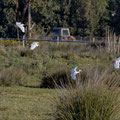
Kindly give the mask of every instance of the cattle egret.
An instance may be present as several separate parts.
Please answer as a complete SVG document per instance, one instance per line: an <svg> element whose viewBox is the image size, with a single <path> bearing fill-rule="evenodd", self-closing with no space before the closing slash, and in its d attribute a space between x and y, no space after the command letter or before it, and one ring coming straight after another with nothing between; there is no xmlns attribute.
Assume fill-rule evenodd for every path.
<svg viewBox="0 0 120 120"><path fill-rule="evenodd" d="M77 68L79 67L74 67L71 72L71 76L73 80L76 80L76 75L81 72L81 70L77 71Z"/></svg>
<svg viewBox="0 0 120 120"><path fill-rule="evenodd" d="M20 22L16 22L16 26L21 29L22 32L25 33L25 29L24 24L23 24Z"/></svg>
<svg viewBox="0 0 120 120"><path fill-rule="evenodd" d="M115 69L119 69L120 65L120 57L116 59L114 63L114 65Z"/></svg>
<svg viewBox="0 0 120 120"><path fill-rule="evenodd" d="M33 42L30 46L30 50L32 50L39 46L39 42Z"/></svg>

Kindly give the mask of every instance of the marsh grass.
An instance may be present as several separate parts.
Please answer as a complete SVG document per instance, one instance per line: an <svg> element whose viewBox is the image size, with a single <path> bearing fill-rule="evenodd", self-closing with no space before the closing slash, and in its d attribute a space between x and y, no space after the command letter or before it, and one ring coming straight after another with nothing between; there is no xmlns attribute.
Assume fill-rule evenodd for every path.
<svg viewBox="0 0 120 120"><path fill-rule="evenodd" d="M89 85L89 81L91 85L92 81L94 85L95 84L100 84L104 83L103 84L105 83L109 85L110 86L112 84L116 84L118 87L119 85L120 78L119 71L117 71L112 67L114 66L108 66L105 68L102 67L98 65L99 66L85 66L81 68L82 70L83 71L79 74L78 75L78 81L79 79L80 83L83 83Z"/></svg>
<svg viewBox="0 0 120 120"><path fill-rule="evenodd" d="M21 87L15 86L13 87L0 87L0 120L53 120L52 112L53 114L52 107L52 103L54 100L54 90L49 89L31 88Z"/></svg>
<svg viewBox="0 0 120 120"><path fill-rule="evenodd" d="M70 70L68 68L62 67L59 66L59 69L56 69L53 73L49 73L44 77L42 78L41 87L44 88L55 88L53 89L60 87L61 88L66 86L66 87L70 84L74 84L75 82L71 79L70 74Z"/></svg>
<svg viewBox="0 0 120 120"><path fill-rule="evenodd" d="M120 118L120 97L119 93L120 93L117 82L117 77L112 78L110 77L109 76L107 71L100 71L96 69L96 71L94 68L94 73L92 69L88 71L91 72L87 74L87 70L86 73L87 75L84 74L84 77L78 77L79 83L76 80L76 87L72 87L72 85L68 86L67 88L61 89L57 92L56 105L56 120L119 120Z"/></svg>
<svg viewBox="0 0 120 120"><path fill-rule="evenodd" d="M0 50L0 95L0 100L2 97L2 102L0 102L0 119L13 120L22 119L31 120L35 119L46 120L52 118L45 116L51 112L51 104L54 104L55 101L51 102L51 98L55 100L52 96L54 96L53 90L40 88L41 83L44 83L43 87L47 86L48 88L53 87L58 87L60 91L58 95L58 99L56 107L56 119L64 120L115 120L115 114L114 114L117 109L116 116L120 110L115 106L119 106L117 102L118 100L118 91L111 86L117 85L116 83L120 78L119 74L120 74L119 70L114 70L112 65L115 58L119 56L119 54L116 56L109 54L103 50L94 49L87 45L75 44L70 44L66 43L57 45L52 43L43 43L33 51L30 51L29 48L24 48L21 46L9 46L5 47L1 45ZM82 70L81 74L77 76L80 82L72 80L69 85L67 81L70 81L70 73L71 69L76 66L79 66ZM104 116L108 116L106 111L110 111L108 113L111 117L111 119ZM104 71L107 67L111 70L108 72ZM24 87L18 86L22 83ZM26 86L26 80L28 80L27 87ZM59 82L62 80L66 82L63 84L65 82ZM1 87L3 86L11 86L9 87ZM98 67L99 70L94 68ZM66 70L67 66L69 70ZM119 115L117 119L119 120ZM96 66L99 64L99 67ZM90 67L94 65L94 67ZM110 113L111 108L111 115ZM112 107L108 106L114 106Z"/></svg>
<svg viewBox="0 0 120 120"><path fill-rule="evenodd" d="M18 85L22 85L24 82L24 85L27 81L27 77L25 71L22 70L22 69L14 67L10 67L8 68L3 70L0 74L0 86L9 86Z"/></svg>
<svg viewBox="0 0 120 120"><path fill-rule="evenodd" d="M34 79L40 87L40 85L43 79L51 76L55 79L58 78L63 75L59 75L59 74L63 74L62 69L69 68L69 70L76 66L82 67L85 65L90 64L92 65L93 63L96 67L97 62L98 63L105 69L108 64L112 64L109 62L113 61L115 56L114 55L112 56L104 52L104 54L103 55L103 51L95 50L89 46L84 44L85 45L79 44L70 44L66 43L62 44L62 43L57 46L55 43L49 43L51 44L45 43L44 44L40 44L40 46L36 48L36 49L32 51L27 47L24 48L20 45L15 46L11 46L5 47L1 45L0 50L0 72L1 72L6 69L6 70L10 67L14 67L22 69L26 73L27 77L31 78L31 80L29 80L30 84L35 82L31 82L33 78ZM64 66L64 68L61 67ZM60 68L61 70L58 69Z"/></svg>

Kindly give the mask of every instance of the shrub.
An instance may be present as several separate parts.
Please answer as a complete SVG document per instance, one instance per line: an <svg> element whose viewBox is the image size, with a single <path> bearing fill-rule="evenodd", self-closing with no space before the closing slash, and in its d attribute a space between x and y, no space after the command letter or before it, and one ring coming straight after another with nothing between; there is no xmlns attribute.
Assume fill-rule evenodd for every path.
<svg viewBox="0 0 120 120"><path fill-rule="evenodd" d="M62 89L60 89L59 94L57 92L56 107L56 120L119 120L120 118L120 104L119 97L120 99L119 92L119 91L117 87L117 84L113 84L118 80L114 78L114 82L112 79L109 79L109 77L106 71L99 71L99 73L96 69L93 74L91 71L91 73L93 77L90 78L90 76L85 77L85 85L83 82L77 85L75 88L71 87L72 86ZM104 72L105 73L102 77L101 74L99 74ZM111 81L108 82L108 80L111 80ZM105 78L106 75L106 80ZM107 81L107 85L106 83Z"/></svg>
<svg viewBox="0 0 120 120"><path fill-rule="evenodd" d="M23 49L22 51L21 49L20 56L23 57L32 57L33 53L34 52L28 49Z"/></svg>
<svg viewBox="0 0 120 120"><path fill-rule="evenodd" d="M23 48L23 46L22 45L19 45L12 47L8 49L9 54L11 51L14 55L16 53L17 54L21 57L32 57L33 53L35 52L31 50L27 47L27 46Z"/></svg>
<svg viewBox="0 0 120 120"><path fill-rule="evenodd" d="M42 78L42 80L41 87L46 88L50 88L63 87L64 85L64 87L69 85L71 83L75 83L73 82L75 81L71 80L70 75L70 71L66 68L59 68L59 69L48 75Z"/></svg>
<svg viewBox="0 0 120 120"><path fill-rule="evenodd" d="M91 83L92 82L96 84L100 84L98 83L102 84L100 83L106 84L110 86L112 85L110 84L117 84L115 85L119 86L120 80L120 78L119 71L117 71L112 67L114 66L110 66L105 68L105 65L104 67L102 66L85 66L81 68L82 72L77 76L79 81L81 82L79 83L88 84L89 84L89 82Z"/></svg>
<svg viewBox="0 0 120 120"><path fill-rule="evenodd" d="M28 81L27 80L26 74L22 69L14 67L10 67L5 69L0 73L0 86L5 86L20 85L24 84Z"/></svg>

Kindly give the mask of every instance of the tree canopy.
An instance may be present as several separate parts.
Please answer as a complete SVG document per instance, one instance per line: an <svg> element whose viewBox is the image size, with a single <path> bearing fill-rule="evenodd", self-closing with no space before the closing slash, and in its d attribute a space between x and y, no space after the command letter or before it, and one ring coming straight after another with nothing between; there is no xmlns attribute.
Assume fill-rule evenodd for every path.
<svg viewBox="0 0 120 120"><path fill-rule="evenodd" d="M34 29L35 33L41 35L39 36L49 35L54 26L55 27L66 27L70 28L71 32L71 34L79 36L104 36L105 34L105 29L109 26L115 33L119 35L120 33L120 22L119 24L120 18L120 1L118 0L30 0L31 3L31 8L32 24L34 23L35 24ZM1 14L0 23L0 37L17 37L15 24L17 20L18 21L24 23L27 27L28 23L28 2L29 0L1 0L0 3L0 16Z"/></svg>

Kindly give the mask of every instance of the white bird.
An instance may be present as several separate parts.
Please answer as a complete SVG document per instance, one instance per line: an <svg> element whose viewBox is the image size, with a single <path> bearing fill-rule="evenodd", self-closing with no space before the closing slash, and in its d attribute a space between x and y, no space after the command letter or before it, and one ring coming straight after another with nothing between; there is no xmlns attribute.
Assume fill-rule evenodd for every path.
<svg viewBox="0 0 120 120"><path fill-rule="evenodd" d="M34 50L35 48L39 46L39 42L33 42L30 46L30 50Z"/></svg>
<svg viewBox="0 0 120 120"><path fill-rule="evenodd" d="M120 67L120 57L116 59L114 63L114 65L115 69L119 69Z"/></svg>
<svg viewBox="0 0 120 120"><path fill-rule="evenodd" d="M73 80L76 80L76 75L82 71L82 70L77 71L78 66L77 68L77 66L73 68L71 72L71 76Z"/></svg>
<svg viewBox="0 0 120 120"><path fill-rule="evenodd" d="M25 33L25 29L24 24L23 24L20 22L16 22L16 26L21 29L22 32Z"/></svg>

